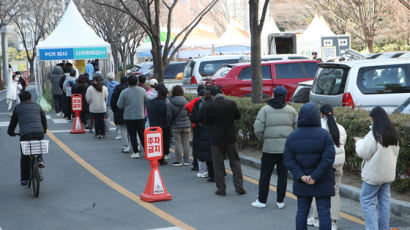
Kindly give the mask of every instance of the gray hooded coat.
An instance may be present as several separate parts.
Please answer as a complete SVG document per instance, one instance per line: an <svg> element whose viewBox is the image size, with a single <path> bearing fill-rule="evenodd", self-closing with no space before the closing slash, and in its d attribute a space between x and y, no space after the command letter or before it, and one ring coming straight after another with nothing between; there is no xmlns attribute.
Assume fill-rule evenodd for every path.
<svg viewBox="0 0 410 230"><path fill-rule="evenodd" d="M185 105L187 104L187 101L184 96L176 96L171 98L169 103L167 105L167 114L168 122L171 126L172 129L176 129L189 128L191 127L191 125Z"/></svg>
<svg viewBox="0 0 410 230"><path fill-rule="evenodd" d="M61 89L59 85L61 77L65 77L62 69L60 66L56 66L53 71L53 72L50 77L50 82L51 80L52 86L51 91L53 95L61 95L63 94L63 90Z"/></svg>

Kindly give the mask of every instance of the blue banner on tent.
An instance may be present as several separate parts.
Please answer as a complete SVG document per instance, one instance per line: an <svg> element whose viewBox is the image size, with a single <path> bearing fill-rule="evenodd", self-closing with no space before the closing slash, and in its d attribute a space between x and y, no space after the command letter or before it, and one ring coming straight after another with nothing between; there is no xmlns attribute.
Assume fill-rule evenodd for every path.
<svg viewBox="0 0 410 230"><path fill-rule="evenodd" d="M39 56L41 61L50 60L57 60L74 59L74 55L73 50L72 48L64 48L62 49L40 49L39 52Z"/></svg>
<svg viewBox="0 0 410 230"><path fill-rule="evenodd" d="M39 53L40 61L55 60L68 60L72 59L76 60L89 59L106 59L107 57L107 48L105 47L88 47L86 48L71 48L49 49L39 49Z"/></svg>

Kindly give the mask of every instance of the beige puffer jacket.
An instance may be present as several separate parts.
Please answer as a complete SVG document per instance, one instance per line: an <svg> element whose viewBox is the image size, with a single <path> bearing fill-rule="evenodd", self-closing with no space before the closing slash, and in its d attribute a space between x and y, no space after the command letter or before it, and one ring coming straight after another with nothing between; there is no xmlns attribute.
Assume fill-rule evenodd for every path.
<svg viewBox="0 0 410 230"><path fill-rule="evenodd" d="M374 185L379 185L392 182L395 178L396 169L396 165L400 147L397 145L391 145L387 147L384 147L379 143L375 140L372 129L370 130L366 136L356 142L356 152L359 157L363 159L362 166L362 171L361 176L363 181L369 184Z"/></svg>

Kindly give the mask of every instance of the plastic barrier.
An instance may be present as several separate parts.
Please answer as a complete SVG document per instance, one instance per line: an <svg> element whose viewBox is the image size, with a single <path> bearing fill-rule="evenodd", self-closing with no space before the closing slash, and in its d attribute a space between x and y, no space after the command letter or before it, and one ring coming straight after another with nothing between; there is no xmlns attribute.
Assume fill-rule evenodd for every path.
<svg viewBox="0 0 410 230"><path fill-rule="evenodd" d="M85 131L83 127L83 125L80 119L80 113L82 110L82 95L80 94L73 94L71 98L72 107L72 111L75 113L75 117L73 127L70 133L73 134L80 134L85 133Z"/></svg>
<svg viewBox="0 0 410 230"><path fill-rule="evenodd" d="M150 127L144 130L145 157L147 160L151 161L151 169L150 173L145 190L140 196L141 199L148 202L162 201L171 199L171 195L167 191L165 187L161 176L158 167L158 162L163 156L163 140L162 129L159 127Z"/></svg>

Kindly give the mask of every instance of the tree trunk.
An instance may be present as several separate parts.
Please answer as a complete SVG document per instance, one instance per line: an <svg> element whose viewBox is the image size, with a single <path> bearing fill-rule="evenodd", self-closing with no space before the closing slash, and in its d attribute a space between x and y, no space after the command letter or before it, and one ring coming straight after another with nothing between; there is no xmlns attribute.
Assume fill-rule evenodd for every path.
<svg viewBox="0 0 410 230"><path fill-rule="evenodd" d="M34 57L32 58L28 58L28 60L30 68L30 72L29 81L35 81L34 74Z"/></svg>
<svg viewBox="0 0 410 230"><path fill-rule="evenodd" d="M135 52L131 52L130 55L130 64L135 65L135 59L134 61L135 57Z"/></svg>
<svg viewBox="0 0 410 230"><path fill-rule="evenodd" d="M114 73L118 73L119 64L118 61L118 49L114 46L112 46L112 55L114 62Z"/></svg>
<svg viewBox="0 0 410 230"><path fill-rule="evenodd" d="M263 94L262 89L263 91L263 84L261 70L261 41L260 36L261 30L260 32L258 23L259 15L258 17L259 5L259 0L249 0L250 20L251 44L251 62L252 84L252 90L251 97L253 103L261 103L263 98L262 96Z"/></svg>
<svg viewBox="0 0 410 230"><path fill-rule="evenodd" d="M369 53L373 53L374 51L374 37L366 37L366 44L369 51Z"/></svg>
<svg viewBox="0 0 410 230"><path fill-rule="evenodd" d="M154 76L157 80L159 82L163 82L164 70L162 56L162 49L160 40L159 35L154 37L155 41L153 40L152 44L152 48L151 52L153 59L154 72Z"/></svg>

